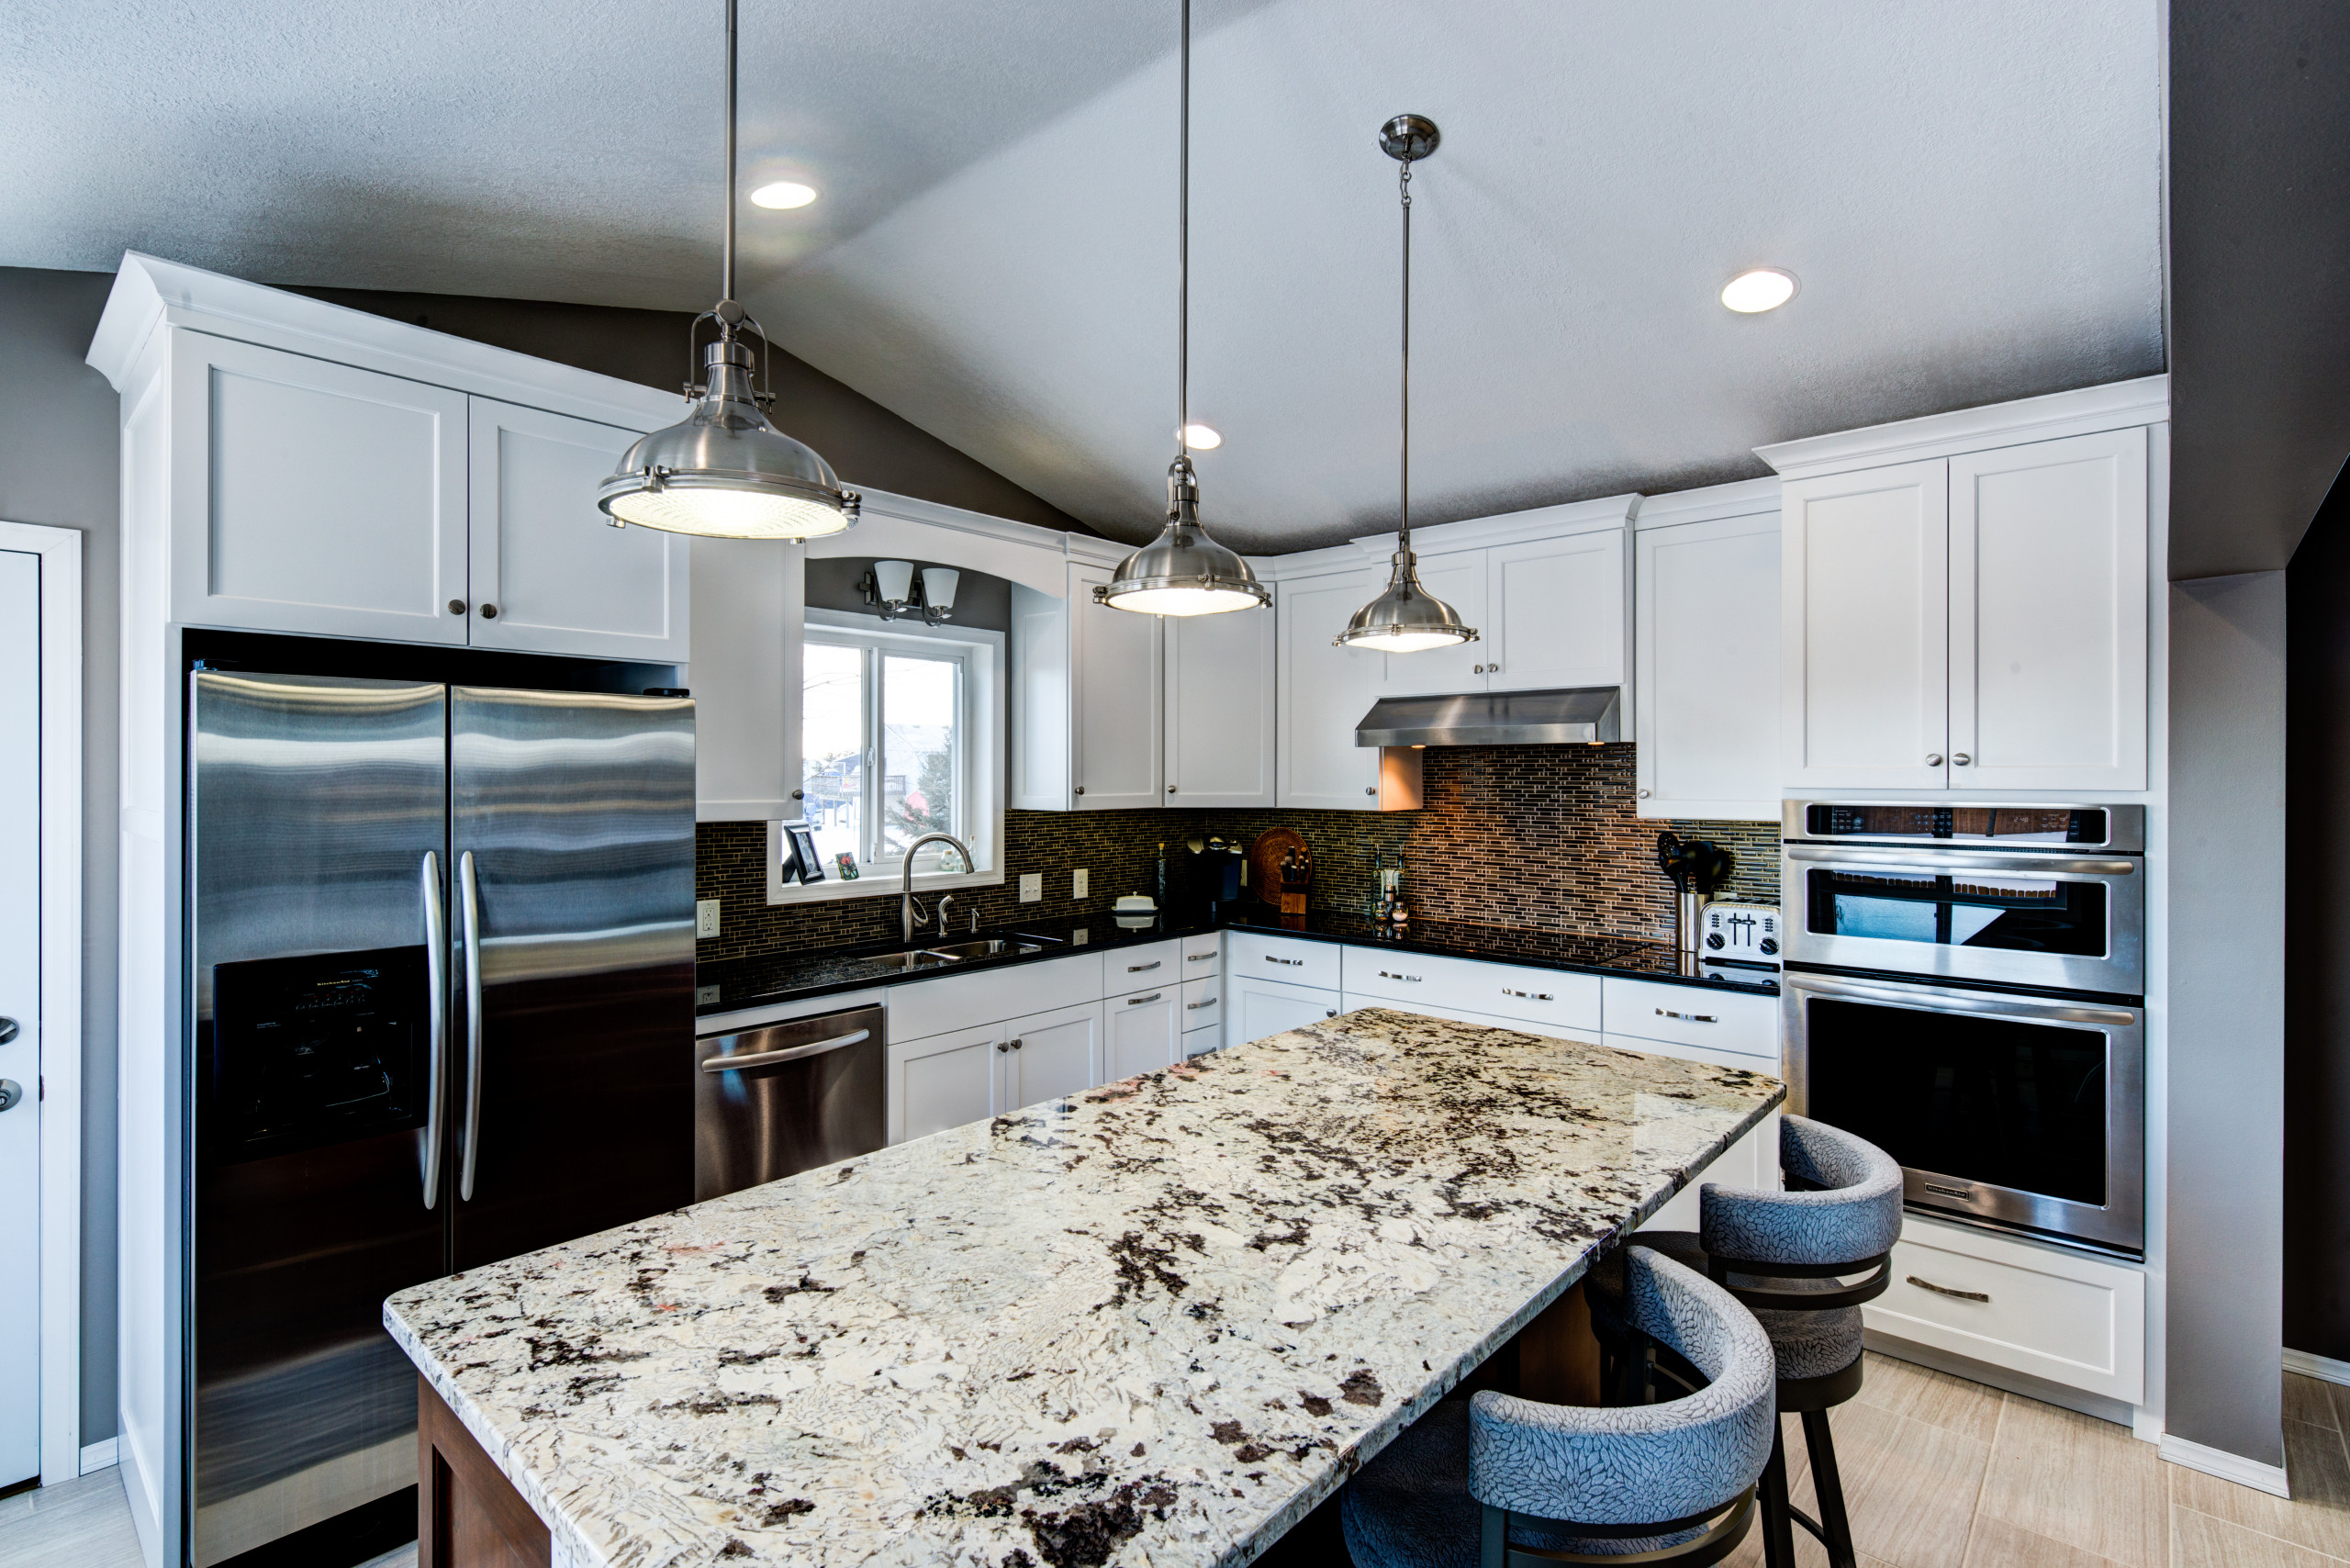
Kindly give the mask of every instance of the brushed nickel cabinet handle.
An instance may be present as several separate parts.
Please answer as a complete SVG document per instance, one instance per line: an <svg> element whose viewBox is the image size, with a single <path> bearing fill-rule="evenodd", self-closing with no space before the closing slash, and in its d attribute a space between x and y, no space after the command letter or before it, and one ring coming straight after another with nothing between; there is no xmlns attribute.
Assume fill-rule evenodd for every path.
<svg viewBox="0 0 2350 1568"><path fill-rule="evenodd" d="M1138 966L1127 966L1127 973L1144 972L1162 967L1163 960Z"/></svg>
<svg viewBox="0 0 2350 1568"><path fill-rule="evenodd" d="M1213 961L1217 955L1213 952L1185 956L1187 962Z"/></svg>
<svg viewBox="0 0 2350 1568"><path fill-rule="evenodd" d="M1162 998L1164 992L1155 992L1146 995L1137 996L1127 999L1127 1005L1138 1005L1155 1002Z"/></svg>
<svg viewBox="0 0 2350 1568"><path fill-rule="evenodd" d="M1915 1275L1910 1275L1906 1277L1908 1283L1938 1294L1950 1298L1987 1304L1991 1299L1987 1293L1962 1290L1944 1286L1926 1281Z"/></svg>
<svg viewBox="0 0 2350 1568"><path fill-rule="evenodd" d="M1214 997L1211 997L1199 1002L1186 1004L1186 1010L1198 1010L1216 1005L1220 999Z"/></svg>
<svg viewBox="0 0 2350 1568"><path fill-rule="evenodd" d="M1393 973L1382 969L1377 972L1380 978L1419 983L1422 981L1422 977L1404 974L1398 972Z"/></svg>
<svg viewBox="0 0 2350 1568"><path fill-rule="evenodd" d="M1292 959L1271 955L1266 955L1266 961L1272 964L1292 967L1303 967L1303 960Z"/></svg>
<svg viewBox="0 0 2350 1568"><path fill-rule="evenodd" d="M1672 1019L1707 1024L1713 1024L1718 1021L1718 1015L1685 1014L1659 1007L1655 1009L1656 1015Z"/></svg>

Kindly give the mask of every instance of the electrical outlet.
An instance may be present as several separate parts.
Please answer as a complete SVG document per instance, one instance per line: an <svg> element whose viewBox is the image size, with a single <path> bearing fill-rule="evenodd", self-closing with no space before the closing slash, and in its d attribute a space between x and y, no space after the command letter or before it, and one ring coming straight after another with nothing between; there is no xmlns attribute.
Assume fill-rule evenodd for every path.
<svg viewBox="0 0 2350 1568"><path fill-rule="evenodd" d="M1043 896L1041 873L1020 875L1018 897L1020 903L1040 902Z"/></svg>
<svg viewBox="0 0 2350 1568"><path fill-rule="evenodd" d="M721 934L721 901L716 899L696 900L696 935L698 939L716 937Z"/></svg>
<svg viewBox="0 0 2350 1568"><path fill-rule="evenodd" d="M1089 870L1085 868L1079 868L1074 870L1072 878L1072 899L1083 899L1089 896Z"/></svg>

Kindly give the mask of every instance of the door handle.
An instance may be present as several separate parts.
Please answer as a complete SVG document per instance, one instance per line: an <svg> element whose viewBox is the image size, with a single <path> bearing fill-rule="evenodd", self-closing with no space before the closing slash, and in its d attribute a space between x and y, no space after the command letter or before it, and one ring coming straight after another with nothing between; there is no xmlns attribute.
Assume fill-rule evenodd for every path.
<svg viewBox="0 0 2350 1568"><path fill-rule="evenodd" d="M1296 959L1266 955L1266 962L1272 964L1290 967L1303 967L1304 961Z"/></svg>
<svg viewBox="0 0 2350 1568"><path fill-rule="evenodd" d="M870 1030L859 1029L843 1036L794 1047L762 1052L714 1056L701 1061L700 1070L712 1074L786 1062L827 1053L863 1042L870 1037Z"/></svg>
<svg viewBox="0 0 2350 1568"><path fill-rule="evenodd" d="M459 1200L472 1201L477 1162L483 1042L479 901L475 857L470 850L462 853L459 864L462 930L465 969L467 1049L464 1090L465 1108L461 1147Z"/></svg>
<svg viewBox="0 0 2350 1568"><path fill-rule="evenodd" d="M1940 1285L1910 1274L1907 1279L1908 1283L1946 1297L1987 1304L1991 1299L1987 1293L1964 1290Z"/></svg>
<svg viewBox="0 0 2350 1568"><path fill-rule="evenodd" d="M429 1030L428 1114L422 1164L422 1197L428 1212L437 1206L442 1151L443 1116L443 1061L446 1047L445 1030L449 1002L446 984L447 938L436 851L426 851L421 859L420 879L427 951L428 991L431 1022Z"/></svg>

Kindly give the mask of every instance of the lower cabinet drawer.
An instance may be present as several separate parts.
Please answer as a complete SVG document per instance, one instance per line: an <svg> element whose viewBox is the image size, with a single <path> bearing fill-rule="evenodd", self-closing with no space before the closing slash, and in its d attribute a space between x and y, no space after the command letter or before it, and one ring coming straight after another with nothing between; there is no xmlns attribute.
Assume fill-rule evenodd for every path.
<svg viewBox="0 0 2350 1568"><path fill-rule="evenodd" d="M1391 949L1349 946L1344 950L1344 990L1350 998L1378 999L1434 1008L1448 1014L1461 1010L1591 1033L1602 1026L1602 981L1595 977Z"/></svg>
<svg viewBox="0 0 2350 1568"><path fill-rule="evenodd" d="M1604 1025L1608 1033L1698 1047L1744 1057L1779 1058L1780 999L1704 988L1609 978L1604 981Z"/></svg>
<svg viewBox="0 0 2350 1568"><path fill-rule="evenodd" d="M1170 940L1108 951L1103 954L1105 995L1113 997L1178 982L1183 978L1180 942Z"/></svg>
<svg viewBox="0 0 2350 1568"><path fill-rule="evenodd" d="M1220 1025L1223 1015L1223 993L1225 987L1220 976L1209 975L1186 979L1181 984L1182 1019L1181 1026L1186 1033Z"/></svg>
<svg viewBox="0 0 2350 1568"><path fill-rule="evenodd" d="M1252 978L1334 991L1341 989L1341 947L1337 945L1238 931L1225 932L1225 974L1235 979Z"/></svg>
<svg viewBox="0 0 2350 1568"><path fill-rule="evenodd" d="M955 1029L1100 1001L1103 995L1103 953L1091 953L958 974L946 974L890 986L888 991L889 1029L891 1039L914 1039Z"/></svg>
<svg viewBox="0 0 2350 1568"><path fill-rule="evenodd" d="M1865 1327L1891 1338L1909 1341L2135 1405L2143 1402L2145 1281L2143 1271L2121 1263L1910 1215L1894 1251L1891 1287L1863 1309Z"/></svg>
<svg viewBox="0 0 2350 1568"><path fill-rule="evenodd" d="M1222 953L1222 936L1220 932L1210 932L1180 938L1182 977L1187 980L1217 973Z"/></svg>
<svg viewBox="0 0 2350 1568"><path fill-rule="evenodd" d="M1224 1043L1222 1029L1211 1027L1187 1030L1181 1037L1182 1056L1187 1059L1210 1053L1221 1048Z"/></svg>

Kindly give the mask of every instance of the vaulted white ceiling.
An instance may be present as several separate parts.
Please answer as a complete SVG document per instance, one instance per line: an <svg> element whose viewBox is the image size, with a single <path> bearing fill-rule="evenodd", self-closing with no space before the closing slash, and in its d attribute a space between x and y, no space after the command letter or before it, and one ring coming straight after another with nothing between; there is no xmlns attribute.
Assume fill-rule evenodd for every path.
<svg viewBox="0 0 2350 1568"><path fill-rule="evenodd" d="M1379 121L1406 108L1438 119L1445 144L1416 176L1414 517L1426 521L1637 488L1654 492L1759 472L1753 444L2162 369L2162 31L2155 0L1620 2L1617 0L1200 0L1194 72L1192 411L1227 439L1199 460L1206 516L1243 547L1294 549L1393 524L1396 501L1396 167L1372 145ZM105 268L131 246L263 281L701 308L716 290L718 21L649 0L277 7L136 0L113 7L37 7L0 36L0 263ZM1173 436L1174 0L873 1L822 6L744 5L744 185L797 175L826 193L800 213L744 212L745 298L792 351L1078 516L1127 538L1155 527ZM1764 263L1794 271L1803 291L1779 312L1739 318L1715 298L1729 274Z"/></svg>

